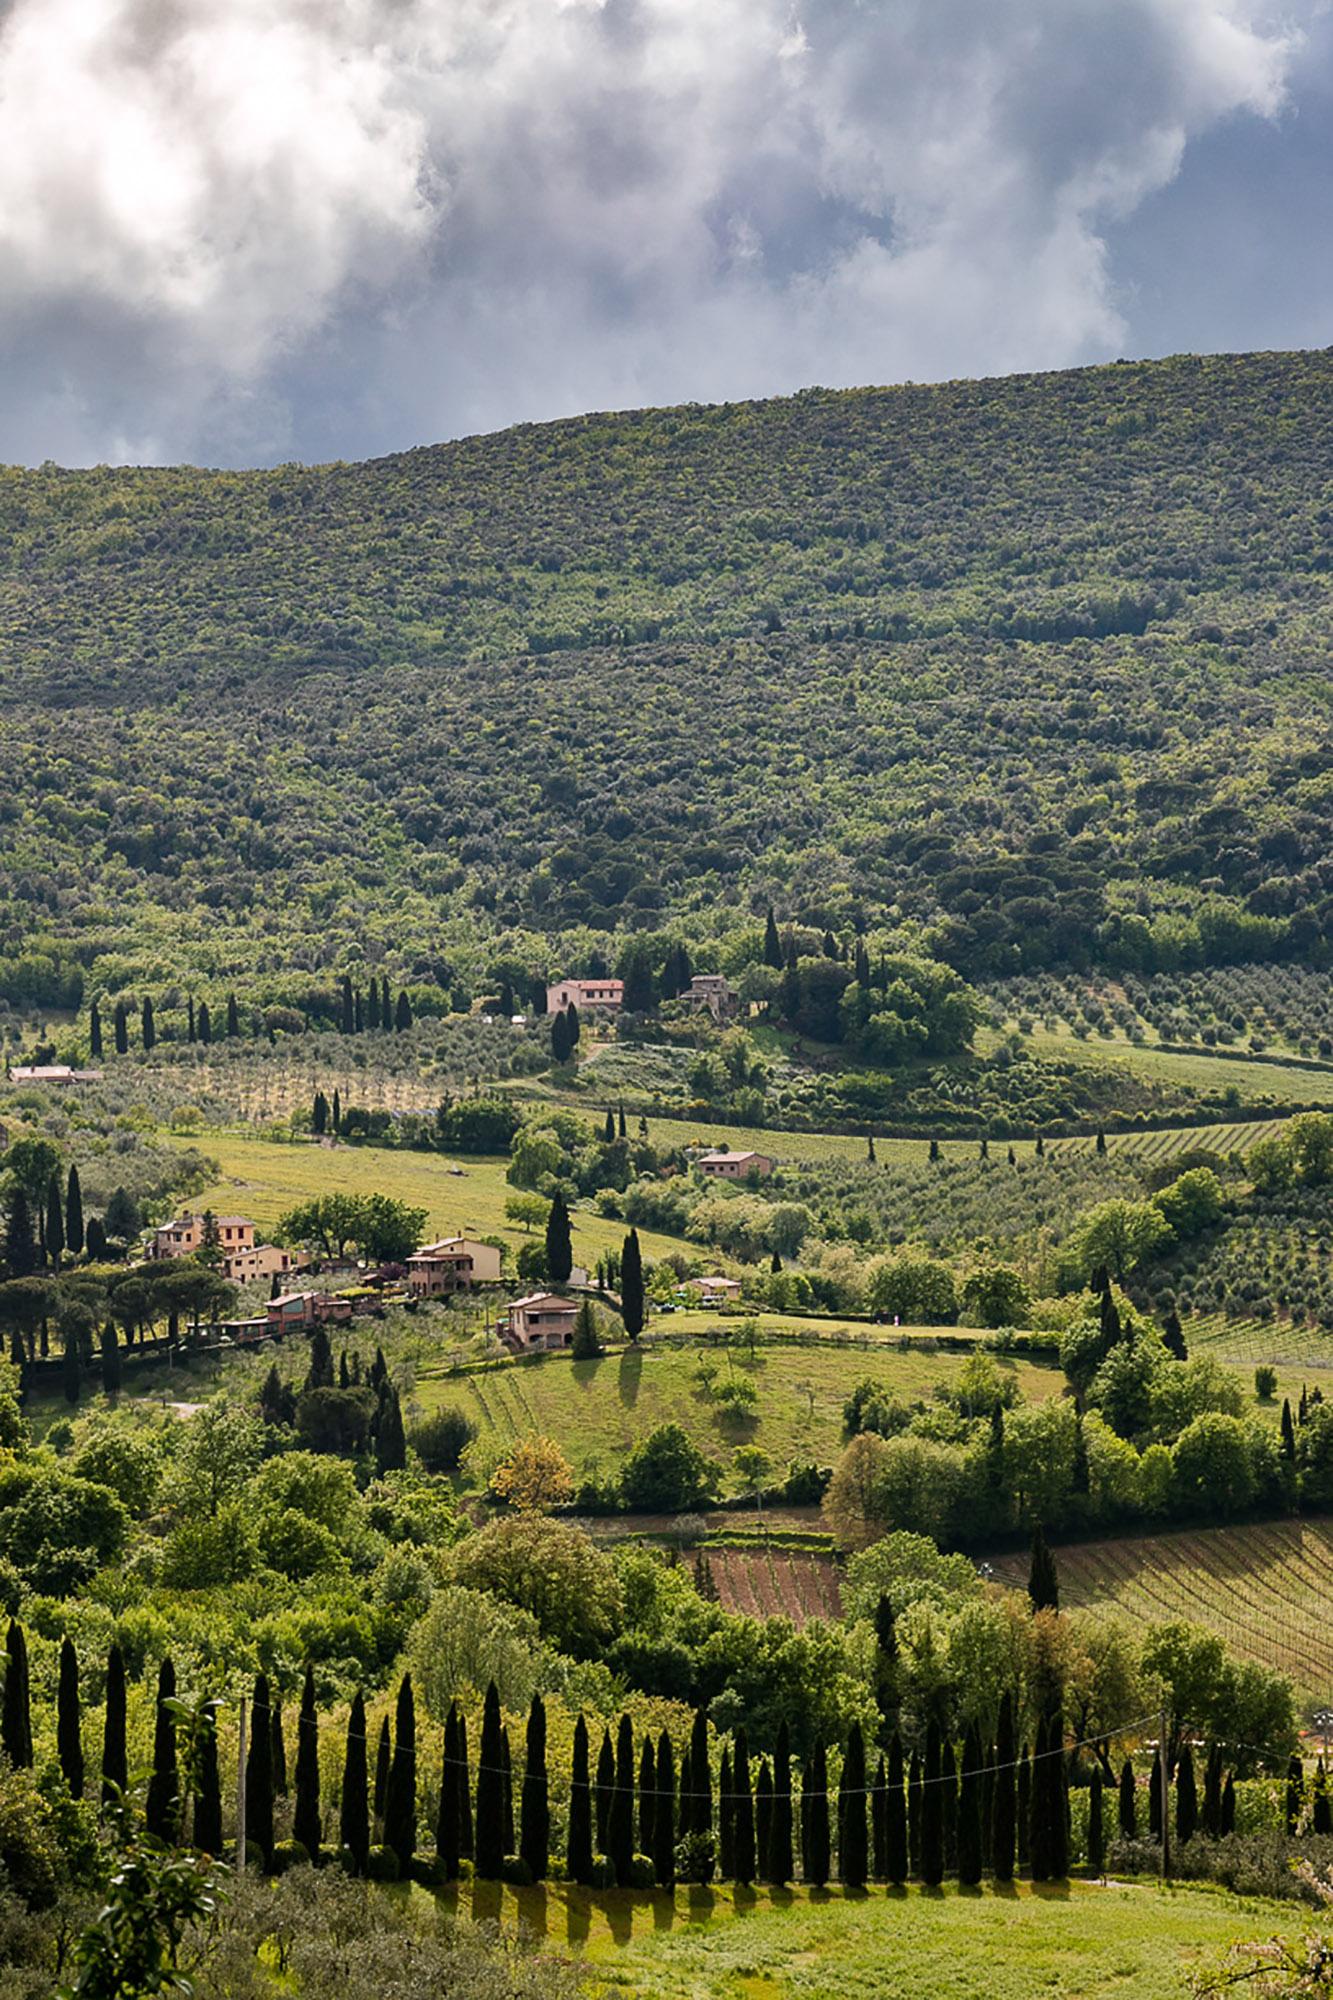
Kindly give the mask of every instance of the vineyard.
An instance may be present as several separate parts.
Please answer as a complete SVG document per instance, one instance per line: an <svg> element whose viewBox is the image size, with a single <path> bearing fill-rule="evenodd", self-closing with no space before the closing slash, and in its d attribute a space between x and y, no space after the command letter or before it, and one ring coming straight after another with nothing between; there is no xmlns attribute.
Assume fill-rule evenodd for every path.
<svg viewBox="0 0 1333 2000"><path fill-rule="evenodd" d="M758 1618L786 1616L799 1628L814 1619L836 1619L842 1615L840 1572L830 1555L734 1548L709 1548L708 1563L720 1602L729 1610Z"/></svg>
<svg viewBox="0 0 1333 2000"><path fill-rule="evenodd" d="M1144 1623L1185 1619L1215 1631L1238 1655L1290 1675L1307 1710L1333 1702L1333 1521L1317 1520L1133 1537L1061 1548L1057 1553L1062 1605L1069 1607L1115 1608ZM999 1580L1021 1588L1027 1581L1027 1557L997 1559L993 1567Z"/></svg>

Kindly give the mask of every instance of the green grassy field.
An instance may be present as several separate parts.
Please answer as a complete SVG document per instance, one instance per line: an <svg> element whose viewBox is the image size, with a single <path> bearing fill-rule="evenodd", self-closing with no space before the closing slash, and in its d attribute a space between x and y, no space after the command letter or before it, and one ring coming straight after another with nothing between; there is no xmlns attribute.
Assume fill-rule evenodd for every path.
<svg viewBox="0 0 1333 2000"><path fill-rule="evenodd" d="M1035 1055L1073 1062L1096 1064L1117 1063L1146 1081L1216 1092L1234 1085L1243 1101L1251 1102L1270 1096L1278 1101L1325 1104L1333 1101L1333 1071L1299 1063L1255 1062L1222 1055L1171 1051L1149 1043L1135 1043L1122 1036L1077 1038L1065 1025L1054 1030L1035 1025L1026 1037Z"/></svg>
<svg viewBox="0 0 1333 2000"><path fill-rule="evenodd" d="M1208 1888L1074 1884L1067 1889L961 1892L953 1888L845 1896L842 1891L703 1890L597 1896L558 1887L516 1891L490 1884L441 1899L445 1908L525 1931L535 1948L586 1960L589 1993L659 2000L950 2000L1030 2000L1039 1993L1067 2000L1181 2000L1195 1971L1214 1964L1234 1941L1298 1929L1302 1916L1290 1906L1247 1900Z"/></svg>
<svg viewBox="0 0 1333 2000"><path fill-rule="evenodd" d="M1142 1622L1184 1618L1216 1631L1237 1654L1290 1674L1307 1709L1333 1703L1333 1520L1323 1518L1115 1538L1057 1549L1062 1605L1116 1607ZM1026 1582L1026 1560L1006 1557L995 1562L998 1577L1017 1586Z"/></svg>

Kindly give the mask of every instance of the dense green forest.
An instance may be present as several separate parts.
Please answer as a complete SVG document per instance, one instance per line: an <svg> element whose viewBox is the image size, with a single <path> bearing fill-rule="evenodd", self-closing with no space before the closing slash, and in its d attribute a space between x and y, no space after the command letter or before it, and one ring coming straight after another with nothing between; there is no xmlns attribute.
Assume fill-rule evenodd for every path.
<svg viewBox="0 0 1333 2000"><path fill-rule="evenodd" d="M1330 929L1327 653L1333 357L1311 354L1173 360L972 384L802 395L770 403L587 417L350 465L254 472L15 469L0 475L0 998L50 1009L153 982L219 979L269 1003L300 1000L363 963L466 999L503 963L541 973L618 952L617 932L665 931L733 964L771 903L783 923L888 933L909 925L970 981L1095 966L1149 976L1208 966L1323 959Z"/></svg>

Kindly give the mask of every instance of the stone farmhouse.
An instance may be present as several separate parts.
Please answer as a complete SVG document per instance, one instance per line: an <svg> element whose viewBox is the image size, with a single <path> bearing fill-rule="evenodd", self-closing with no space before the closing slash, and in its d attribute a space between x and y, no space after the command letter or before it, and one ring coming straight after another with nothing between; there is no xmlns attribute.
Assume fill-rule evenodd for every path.
<svg viewBox="0 0 1333 2000"><path fill-rule="evenodd" d="M408 1285L413 1295L419 1297L446 1296L487 1283L498 1283L501 1275L501 1252L494 1246L463 1237L454 1237L424 1246L407 1259Z"/></svg>
<svg viewBox="0 0 1333 2000"><path fill-rule="evenodd" d="M770 1177L777 1163L772 1157L753 1150L741 1151L716 1150L699 1155L694 1164L707 1176L722 1179L743 1180L753 1175L763 1178Z"/></svg>
<svg viewBox="0 0 1333 2000"><path fill-rule="evenodd" d="M623 1008L624 984L619 978L581 979L566 978L546 988L547 1011L551 1014L559 1013L571 1004L575 1005L579 1014L615 1014Z"/></svg>

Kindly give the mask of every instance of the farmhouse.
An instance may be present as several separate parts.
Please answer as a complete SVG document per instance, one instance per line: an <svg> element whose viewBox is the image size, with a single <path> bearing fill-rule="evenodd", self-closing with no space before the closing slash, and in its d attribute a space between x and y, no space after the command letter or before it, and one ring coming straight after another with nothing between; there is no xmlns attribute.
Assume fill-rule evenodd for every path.
<svg viewBox="0 0 1333 2000"><path fill-rule="evenodd" d="M580 1015L587 1013L613 1014L623 1007L624 985L620 979L576 979L568 978L547 987L547 1012L554 1015L571 1004L575 1005Z"/></svg>
<svg viewBox="0 0 1333 2000"><path fill-rule="evenodd" d="M268 1328L272 1331L282 1332L308 1330L317 1324L341 1324L350 1322L353 1316L353 1305L350 1299L330 1294L303 1291L278 1295L268 1301L265 1315Z"/></svg>
<svg viewBox="0 0 1333 2000"><path fill-rule="evenodd" d="M726 977L720 974L697 974L692 977L689 989L679 997L695 1012L707 1010L716 1021L731 1017L737 1010L738 998Z"/></svg>
<svg viewBox="0 0 1333 2000"><path fill-rule="evenodd" d="M773 1158L756 1151L739 1151L717 1150L700 1155L695 1163L702 1173L716 1178L744 1179L750 1176L769 1177L777 1164Z"/></svg>
<svg viewBox="0 0 1333 2000"><path fill-rule="evenodd" d="M703 1303L714 1304L739 1300L741 1296L741 1281L735 1278L717 1275L694 1277L686 1280L681 1290L695 1292Z"/></svg>
<svg viewBox="0 0 1333 2000"><path fill-rule="evenodd" d="M221 1268L223 1276L232 1282L240 1283L285 1276L297 1267L294 1253L286 1249L266 1244L240 1248L223 1256Z"/></svg>
<svg viewBox="0 0 1333 2000"><path fill-rule="evenodd" d="M406 1260L409 1290L417 1297L443 1296L486 1283L498 1283L501 1273L501 1253L495 1246L462 1237L455 1237L425 1246Z"/></svg>
<svg viewBox="0 0 1333 2000"><path fill-rule="evenodd" d="M199 1214L186 1214L155 1230L146 1255L153 1259L177 1258L196 1253L204 1247L205 1217ZM214 1217L217 1245L224 1257L255 1248L255 1225L247 1219L235 1216Z"/></svg>
<svg viewBox="0 0 1333 2000"><path fill-rule="evenodd" d="M21 1084L55 1084L59 1085L102 1081L104 1074L102 1070L76 1069L66 1065L31 1065L11 1067L8 1072L10 1083Z"/></svg>
<svg viewBox="0 0 1333 2000"><path fill-rule="evenodd" d="M509 1345L519 1352L562 1349L571 1347L577 1307L573 1301L548 1292L539 1292L510 1303L507 1310L507 1330L504 1337Z"/></svg>

